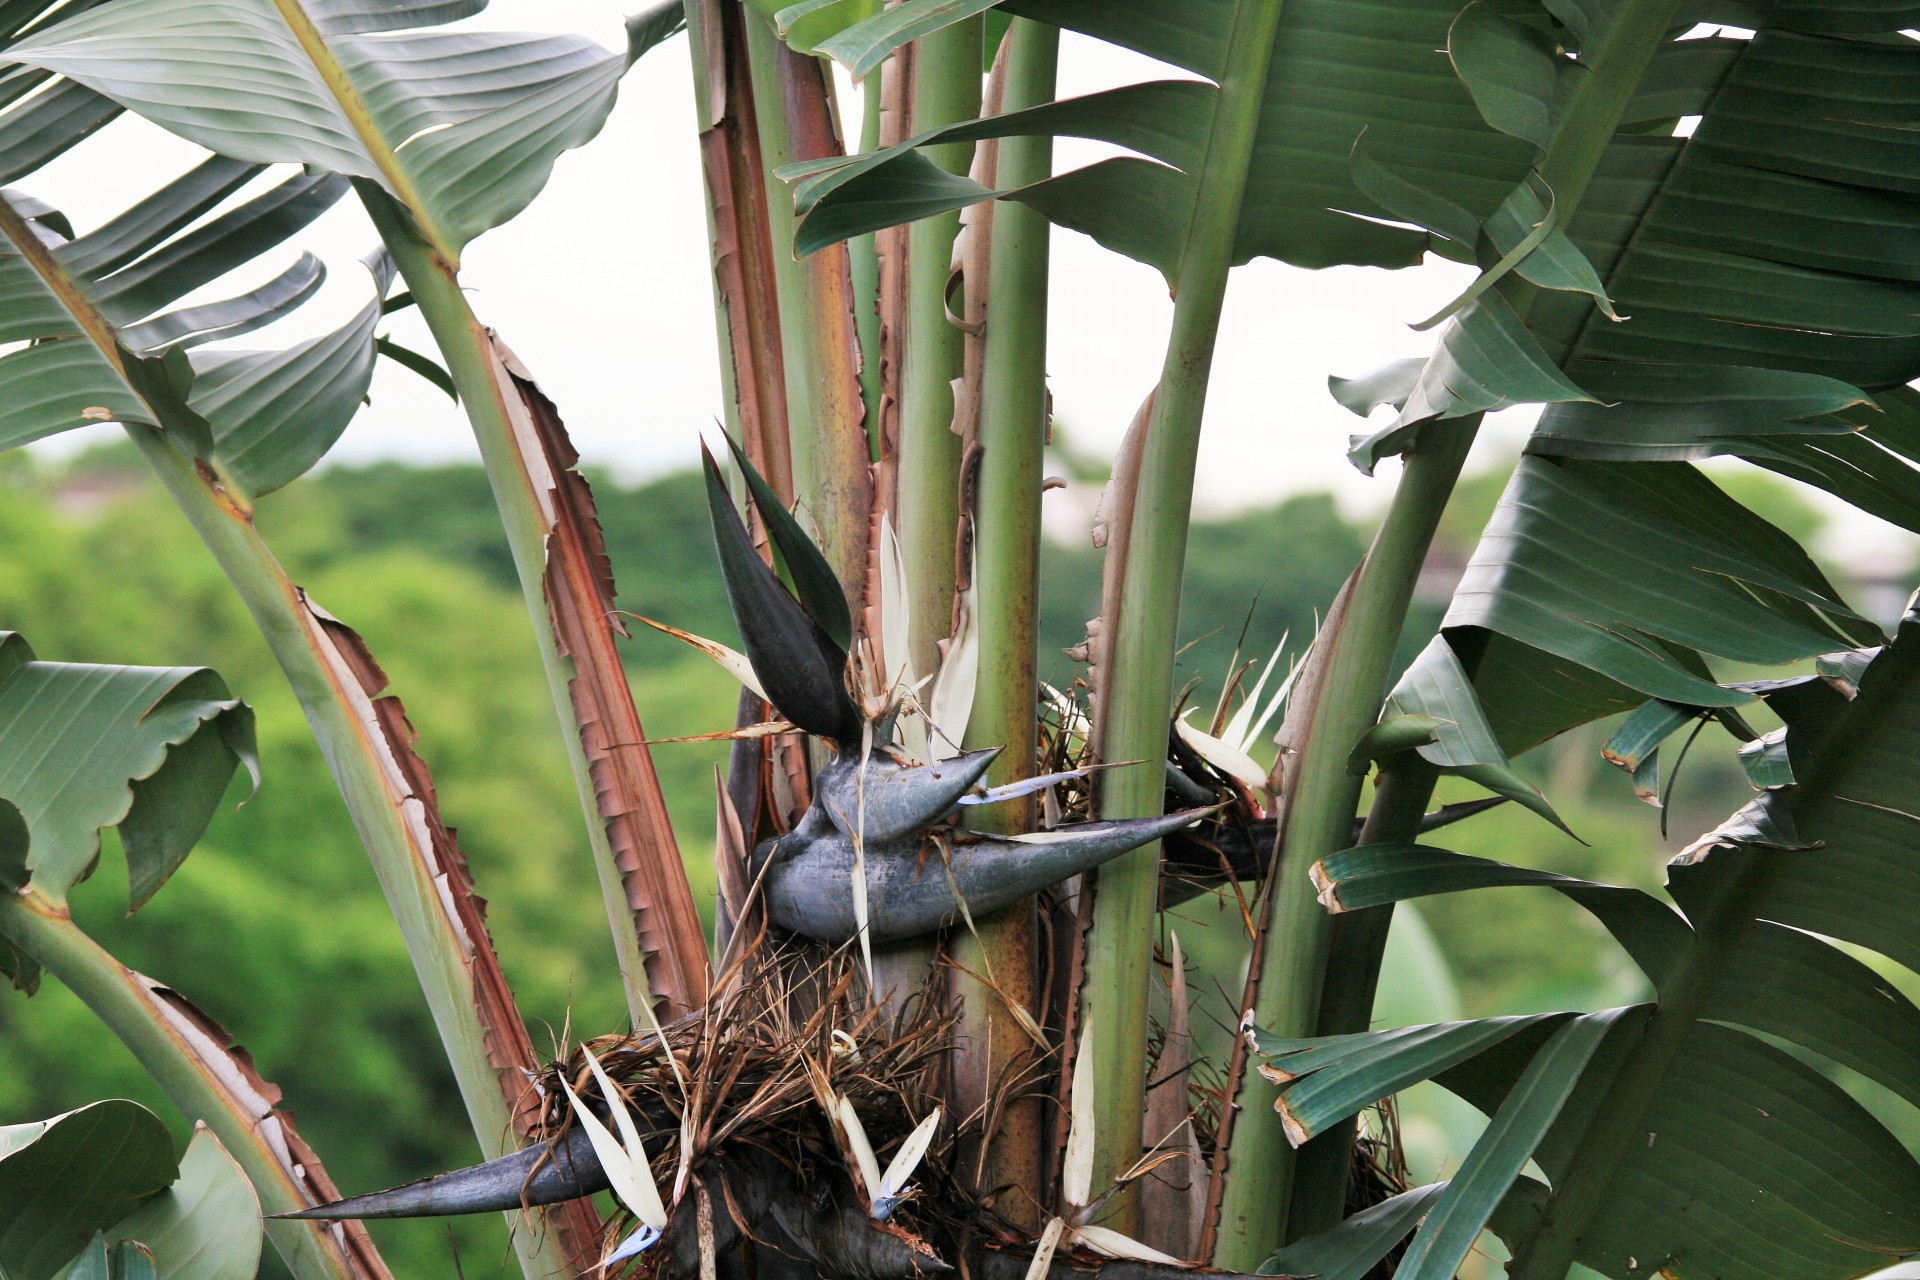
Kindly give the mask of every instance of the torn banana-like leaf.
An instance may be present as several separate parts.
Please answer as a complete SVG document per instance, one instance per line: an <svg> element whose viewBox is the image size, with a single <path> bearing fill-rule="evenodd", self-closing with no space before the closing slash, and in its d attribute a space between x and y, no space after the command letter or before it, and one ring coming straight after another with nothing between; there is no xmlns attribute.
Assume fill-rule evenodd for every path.
<svg viewBox="0 0 1920 1280"><path fill-rule="evenodd" d="M1087 1011L1082 1019L1069 1098L1070 1126L1062 1164L1061 1195L1066 1203L1077 1208L1085 1207L1090 1201L1096 1137L1096 1085L1093 1071L1089 1069L1093 1061L1095 1021L1093 1012Z"/></svg>

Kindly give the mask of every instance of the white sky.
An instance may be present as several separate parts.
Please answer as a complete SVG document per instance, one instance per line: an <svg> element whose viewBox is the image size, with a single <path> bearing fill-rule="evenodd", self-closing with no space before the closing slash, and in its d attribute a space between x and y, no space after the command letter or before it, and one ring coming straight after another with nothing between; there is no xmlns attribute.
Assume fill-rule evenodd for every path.
<svg viewBox="0 0 1920 1280"><path fill-rule="evenodd" d="M722 411L687 43L678 37L629 71L607 127L587 148L561 156L550 184L528 211L468 247L462 273L479 316L500 331L560 407L582 457L633 480L693 464L698 440ZM1327 374L1353 375L1429 349L1433 338L1406 326L1438 309L1470 280L1469 269L1444 261L1401 272L1346 267L1312 273L1263 259L1235 271L1214 369L1195 503L1205 513L1259 504L1302 490L1333 490L1350 513L1371 513L1385 500L1397 468L1390 462L1375 480L1358 475L1344 458L1348 436L1362 425L1325 391ZM1104 250L1077 233L1054 231L1049 363L1057 420L1078 447L1109 456L1158 370L1172 307L1157 271ZM68 211L82 231L117 209L101 200L148 189L195 162L195 148L127 117L22 185ZM387 457L434 463L477 456L463 420L444 395L390 361L380 361L371 401L329 457L346 463ZM317 252L334 269L321 296L288 323L306 331L338 323L364 300L366 283L355 261L377 243L363 213L349 197L271 260L283 267L301 247ZM496 0L473 26L583 32L613 48L623 47L622 15L635 0ZM1061 93L1068 95L1178 72L1097 42L1069 35L1062 51ZM1473 467L1510 460L1535 409L1498 414L1482 434ZM1841 531L1846 546L1881 557L1892 552L1882 527L1856 516ZM431 349L419 317L408 311L387 323L397 342ZM1058 147L1057 165L1074 168L1105 152L1069 139ZM99 435L75 431L39 447L64 453ZM282 325L240 342L263 346L301 336Z"/></svg>

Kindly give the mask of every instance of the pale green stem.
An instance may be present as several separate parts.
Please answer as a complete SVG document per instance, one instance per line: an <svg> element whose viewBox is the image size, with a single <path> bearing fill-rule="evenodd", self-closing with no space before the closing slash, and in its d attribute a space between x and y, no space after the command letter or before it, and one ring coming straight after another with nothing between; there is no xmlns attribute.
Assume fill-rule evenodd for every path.
<svg viewBox="0 0 1920 1280"><path fill-rule="evenodd" d="M832 124L812 67L778 40L767 21L754 11L742 13L763 165L783 352L788 424L795 493L819 529L821 548L854 602L864 595L871 500L865 410L855 364L859 356L845 246L828 247L802 260L794 256L796 218L791 189L773 173L792 160L817 158L833 147Z"/></svg>
<svg viewBox="0 0 1920 1280"><path fill-rule="evenodd" d="M653 993L622 877L612 849L576 721L571 692L572 665L559 654L545 591L548 528L517 448L496 377L487 331L474 315L454 273L412 231L400 209L379 190L361 182L362 200L407 284L449 370L478 445L514 561L573 774L630 1014L636 1027L648 1026Z"/></svg>
<svg viewBox="0 0 1920 1280"><path fill-rule="evenodd" d="M383 772L381 751L371 736L379 730L351 712L338 675L315 648L302 598L262 541L247 512L227 499L213 482L156 430L135 426L128 433L225 572L282 669L305 714L370 860L406 946L483 1155L492 1158L518 1147L498 1073L490 1063L466 948L445 908L434 872L418 855L392 779ZM569 1265L552 1232L514 1231L515 1247L528 1280L565 1274Z"/></svg>
<svg viewBox="0 0 1920 1280"><path fill-rule="evenodd" d="M1196 458L1209 375L1274 37L1282 7L1278 0L1243 0L1235 8L1225 62L1174 291L1176 304L1163 370L1148 421L1126 554L1124 583L1098 708L1100 756L1105 761L1137 761L1104 774L1099 800L1103 818L1138 817L1162 812L1174 649ZM1099 1073L1095 1193L1127 1171L1140 1155L1153 917L1157 900L1160 849L1156 842L1109 864L1099 872L1082 995L1084 1017L1096 1018L1100 1037L1082 1068ZM1123 1232L1137 1229L1137 1195L1120 1196L1111 1223Z"/></svg>
<svg viewBox="0 0 1920 1280"><path fill-rule="evenodd" d="M980 461L975 500L973 585L980 674L964 745L1005 747L988 776L995 786L1032 775L1037 758L1037 619L1043 456L1047 425L1046 341L1050 224L1038 212L1011 200L994 208L987 288L988 315L981 366ZM977 922L979 933L954 936L955 990L961 1009L954 1085L963 1105L979 1105L993 1083L1028 1057L1034 1047L1005 1004L1010 1000L1037 1014L1036 932L1031 902L1022 902ZM1003 1196L1001 1213L1019 1222L1037 1201L1044 1164L1040 1102L1034 1097L1006 1108L998 1134L989 1135L981 1187L1017 1186L1027 1194ZM1052 100L1060 31L1044 23L1016 18L1008 36L1003 111L1017 111ZM1052 138L1042 135L1000 141L996 183L1017 188L1043 179L1052 171ZM1010 833L1032 830L1033 804L1029 801L988 807L969 824ZM982 42L978 31L970 32L974 49ZM980 981L991 974L998 991Z"/></svg>
<svg viewBox="0 0 1920 1280"><path fill-rule="evenodd" d="M1284 1037L1316 1034L1330 927L1306 870L1315 860L1349 846L1362 780L1346 767L1351 746L1376 720L1408 604L1433 534L1479 424L1479 417L1428 425L1406 459L1405 472L1352 590L1338 634L1317 637L1326 665L1323 690L1302 751L1265 924L1266 944L1254 1013L1255 1024ZM1243 1072L1237 1096L1231 1153L1221 1200L1214 1264L1229 1270L1254 1271L1289 1235L1287 1219L1296 1155L1285 1135L1267 1083L1252 1072Z"/></svg>
<svg viewBox="0 0 1920 1280"><path fill-rule="evenodd" d="M1395 908L1387 904L1332 917L1315 1035L1351 1034L1368 1030ZM1344 1213L1358 1127L1357 1120L1332 1126L1298 1150L1288 1227L1294 1237L1305 1237L1336 1225ZM1407 752L1382 768L1376 783L1376 794L1357 844L1414 842L1436 777L1435 768L1416 753Z"/></svg>
<svg viewBox="0 0 1920 1280"><path fill-rule="evenodd" d="M955 382L963 372L963 334L947 317L946 292L960 217L958 211L912 222L907 229L907 293L900 380L899 452L893 517L915 606L910 638L911 658L916 675L931 672L938 662L937 642L949 635L952 619L961 439L953 432ZM914 52L911 133L972 119L981 107L981 22L977 18L952 25L917 42ZM928 148L925 155L950 173L965 174L971 159L972 146L964 143ZM886 660L897 668L901 655L889 655Z"/></svg>
<svg viewBox="0 0 1920 1280"><path fill-rule="evenodd" d="M860 349L860 383L870 455L876 462L881 454L880 426L883 389L881 377L879 296L880 276L877 235L870 232L848 240L849 272L855 308L855 323ZM880 73L874 72L863 86L860 152L871 152L880 146L882 99Z"/></svg>
<svg viewBox="0 0 1920 1280"><path fill-rule="evenodd" d="M244 1100L235 1097L216 1072L184 1043L178 1030L163 1020L133 975L74 924L64 908L35 894L0 893L0 932L62 982L126 1045L143 1067L186 1117L206 1123L253 1184L264 1214L286 1213L309 1206L296 1183L268 1144ZM296 1280L360 1280L333 1240L329 1223L267 1221L266 1233Z"/></svg>

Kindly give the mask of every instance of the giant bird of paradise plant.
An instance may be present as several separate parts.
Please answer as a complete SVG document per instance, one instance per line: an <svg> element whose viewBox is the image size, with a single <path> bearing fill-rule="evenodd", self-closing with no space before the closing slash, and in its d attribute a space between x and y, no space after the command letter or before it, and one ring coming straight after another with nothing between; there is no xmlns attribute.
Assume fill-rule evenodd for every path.
<svg viewBox="0 0 1920 1280"><path fill-rule="evenodd" d="M514 1236L529 1277L623 1267L706 1275L1225 1271L1442 1280L1492 1231L1516 1276L1843 1278L1920 1249L1920 1164L1828 1072L1836 1063L1920 1105L1920 1013L1835 939L1914 968L1920 617L1883 630L1848 606L1800 547L1693 465L1723 455L1788 476L1920 532L1920 44L1920 7L1894 0L751 0L685 0L635 16L625 60L580 41L439 28L482 4L340 0L21 0L1 6L0 168L13 183L130 109L215 154L86 236L22 190L5 193L0 439L13 445L96 418L123 422L249 605L306 709L415 961L488 1164L342 1202L217 1034L79 936L62 909L105 825L121 826L141 902L177 867L246 746L244 711L205 673L67 669L0 645L0 922L21 984L43 965L84 996L245 1169L297 1276L384 1275L364 1236L326 1222L418 1213L535 1210ZM628 64L684 24L692 52L736 493L708 460L715 533L744 651L690 636L744 682L717 843L722 925L709 955L618 657L609 565L560 415L459 289L461 249L531 201L557 153L593 135ZM492 477L573 761L634 1023L557 1065L536 1062L404 716L363 644L280 573L250 511L324 455L364 392L384 309L419 306ZM1476 282L1433 318L1434 353L1330 384L1370 424L1351 451L1362 471L1401 460L1384 522L1282 690L1277 762L1255 762L1257 705L1200 729L1171 718L1180 579L1209 374L1231 268L1263 255L1301 266L1410 267L1430 252L1478 267ZM1095 535L1107 555L1101 616L1089 622L1084 697L1038 684L1035 649L1049 233L1059 225L1161 270L1176 301L1164 366L1119 454ZM1418 838L1483 806L1429 807L1442 773L1558 818L1511 759L1579 725L1624 712L1606 753L1654 793L1660 742L1696 720L1733 733L1756 797L1675 860L1669 899L1516 866ZM1556 890L1596 916L1644 974L1647 1000L1621 1008L1378 1028L1373 991L1396 902L1516 884ZM343 330L283 352L211 347L300 305L320 272L310 260L229 303L176 305L353 192L381 235L373 301ZM1393 679L1415 579L1484 413L1547 404L1437 633ZM1247 974L1222 1090L1182 1089L1188 1001L1177 942L1156 946L1164 906L1224 881L1245 901ZM1490 1119L1445 1183L1380 1188L1356 1154L1358 1113L1424 1079L1449 1087ZM1062 31L1131 48L1193 74L1061 101L1054 80ZM825 59L865 79L863 137L842 146ZM1131 154L1057 174L1054 137L1094 137ZM610 1186L634 1226L611 1236L583 1196ZM1148 1016L1163 955L1174 1026L1156 1039ZM236 204L277 161L303 174Z"/></svg>

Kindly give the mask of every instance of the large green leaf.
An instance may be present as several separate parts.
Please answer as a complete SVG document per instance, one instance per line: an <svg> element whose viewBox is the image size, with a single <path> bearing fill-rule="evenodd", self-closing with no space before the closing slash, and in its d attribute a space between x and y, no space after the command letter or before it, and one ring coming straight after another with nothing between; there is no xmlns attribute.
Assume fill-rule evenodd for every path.
<svg viewBox="0 0 1920 1280"><path fill-rule="evenodd" d="M174 1181L175 1153L165 1125L149 1110L126 1100L109 1100L44 1121L0 1128L0 1271L12 1280L52 1280L95 1234L114 1225Z"/></svg>
<svg viewBox="0 0 1920 1280"><path fill-rule="evenodd" d="M1260 1269L1260 1274L1282 1276L1312 1276L1319 1280L1365 1280L1375 1267L1413 1228L1447 1186L1442 1182L1411 1189L1354 1214L1335 1227L1297 1241L1278 1251Z"/></svg>
<svg viewBox="0 0 1920 1280"><path fill-rule="evenodd" d="M1381 729L1392 723L1394 717L1434 723L1430 737L1414 747L1422 757L1445 772L1453 773L1525 806L1572 834L1540 790L1513 769L1510 760L1494 733L1468 675L1446 638L1437 635L1409 666L1388 697Z"/></svg>
<svg viewBox="0 0 1920 1280"><path fill-rule="evenodd" d="M151 1253L159 1280L252 1280L258 1268L264 1238L259 1201L245 1174L209 1129L200 1124L195 1131L172 1185L103 1232L108 1242L137 1242Z"/></svg>
<svg viewBox="0 0 1920 1280"><path fill-rule="evenodd" d="M1554 889L1583 907L1602 923L1656 985L1683 953L1690 933L1684 920L1672 909L1642 891L1468 856L1422 845L1373 844L1346 850L1321 860L1310 870L1323 904L1336 913L1360 910L1430 895L1500 887L1535 886Z"/></svg>
<svg viewBox="0 0 1920 1280"><path fill-rule="evenodd" d="M1885 484L1911 493L1910 470L1861 442L1842 443L1782 437L1822 433L1821 388L1891 389L1920 375L1920 135L1910 127L1920 100L1920 43L1902 37L1862 41L1817 31L1893 32L1904 20L1896 5L1835 20L1842 6L1806 4L1755 17L1756 38L1695 40L1692 57L1668 63L1662 88L1702 118L1690 138L1621 136L1610 150L1570 229L1628 319L1612 324L1562 298L1542 297L1530 317L1543 343L1584 385L1604 380L1598 404L1549 410L1532 446L1537 451L1587 456L1686 457L1735 452L1859 502ZM1912 523L1911 503L1883 503L1880 513Z"/></svg>
<svg viewBox="0 0 1920 1280"><path fill-rule="evenodd" d="M290 162L377 183L408 209L424 235L451 264L470 239L518 214L542 188L558 153L589 141L606 118L626 59L584 38L474 32L367 33L449 21L467 6L411 6L396 16L381 6L266 0L215 0L184 6L169 0L117 0L17 41L6 56L59 73L220 154L258 162Z"/></svg>
<svg viewBox="0 0 1920 1280"><path fill-rule="evenodd" d="M163 311L182 292L199 288L279 243L337 201L346 188L339 178L297 176L206 224L181 231L259 172L258 167L214 156L82 239L58 244L37 265L10 239L0 239L0 339L33 343L0 357L0 448L102 420L151 425L190 423L195 433L184 443L225 463L232 483L255 497L279 488L310 468L343 431L367 393L376 352L374 330L392 270L383 257L373 260L375 295L342 327L282 350L186 349L213 338L229 338L279 318L309 298L324 274L309 256L261 288L225 301ZM129 385L144 356L158 359L169 374L160 381ZM112 348L102 347L101 330L111 335ZM82 311L99 318L90 328Z"/></svg>
<svg viewBox="0 0 1920 1280"><path fill-rule="evenodd" d="M1581 1081L1586 1064L1615 1025L1624 1019L1631 1026L1638 1012L1634 1009L1612 1009L1567 1020L1534 1056L1493 1113L1488 1128L1470 1150L1416 1234L1395 1274L1401 1280L1451 1280L1527 1165Z"/></svg>
<svg viewBox="0 0 1920 1280"><path fill-rule="evenodd" d="M1789 744L1797 737L1818 741L1795 770L1803 785L1771 793L1809 849L1774 852L1741 847L1735 836L1719 832L1696 843L1687 861L1670 872L1671 889L1684 910L1704 901L1717 882L1757 858L1769 859L1770 889L1759 914L1765 919L1858 943L1910 967L1920 967L1920 934L1911 925L1920 907L1920 864L1911 853L1920 823L1920 773L1912 765L1920 756L1920 615L1908 613L1893 644L1871 658L1852 701L1835 699L1789 726Z"/></svg>
<svg viewBox="0 0 1920 1280"><path fill-rule="evenodd" d="M165 882L201 835L238 764L255 769L252 714L210 669L83 665L37 661L17 633L0 633L0 795L23 816L29 837L25 868L28 885L57 902L92 871L99 854L101 828L118 826L129 863L131 906L137 909Z"/></svg>
<svg viewBox="0 0 1920 1280"><path fill-rule="evenodd" d="M1289 1138L1297 1145L1374 1103L1476 1055L1518 1033L1547 1022L1565 1021L1567 1014L1545 1014L1394 1028L1390 1030L1298 1040L1270 1036L1255 1029L1248 1033L1253 1048L1269 1060L1260 1067L1261 1075L1283 1087L1275 1106L1282 1112Z"/></svg>
<svg viewBox="0 0 1920 1280"><path fill-rule="evenodd" d="M1703 653L1742 663L1776 664L1812 656L1838 646L1870 642L1877 630L1854 614L1802 550L1780 531L1739 505L1686 463L1622 464L1528 457L1517 468L1459 585L1444 624L1449 629L1476 628L1506 637L1534 655L1507 654L1506 663L1557 672L1571 662L1610 683L1673 702L1702 707L1735 706L1753 696L1715 683L1696 655ZM1533 697L1537 682L1490 678L1484 667L1475 682L1492 723L1528 713L1504 707ZM1618 708L1618 698L1600 684L1576 700L1554 731Z"/></svg>
<svg viewBox="0 0 1920 1280"><path fill-rule="evenodd" d="M1417 262L1430 243L1425 231L1386 223L1389 213L1352 181L1348 160L1363 131L1371 154L1483 218L1497 208L1523 176L1533 149L1484 125L1442 52L1459 0L1291 0L1283 12L1269 72L1234 255L1236 262L1267 255L1314 268L1346 262L1399 266ZM1041 111L963 126L967 137L990 137L1034 131L1101 137L1100 116L1126 117L1151 104L1157 136L1187 140L1177 156L1130 139L1110 138L1165 162L1109 161L1008 194L1120 251L1168 270L1193 199L1192 147L1205 138L1215 95L1211 86L1169 81L1080 98L1071 116ZM995 195L964 178L935 179L916 147L961 136L942 131L864 159L860 179L803 198L802 249ZM1080 0L1021 0L1005 10L1090 34L1209 77L1218 77L1230 5L1223 0L1138 0L1095 4Z"/></svg>
<svg viewBox="0 0 1920 1280"><path fill-rule="evenodd" d="M1854 1276L1920 1246L1920 1167L1883 1126L1837 1086L1793 1058L1737 1031L1701 1023L1692 1034L1639 1128L1650 1137L1632 1145L1585 1237L1580 1260L1611 1276L1630 1276L1642 1264L1656 1261L1679 1280L1732 1275L1764 1280L1815 1280ZM1542 1148L1537 1157L1551 1179L1565 1177L1567 1147Z"/></svg>

